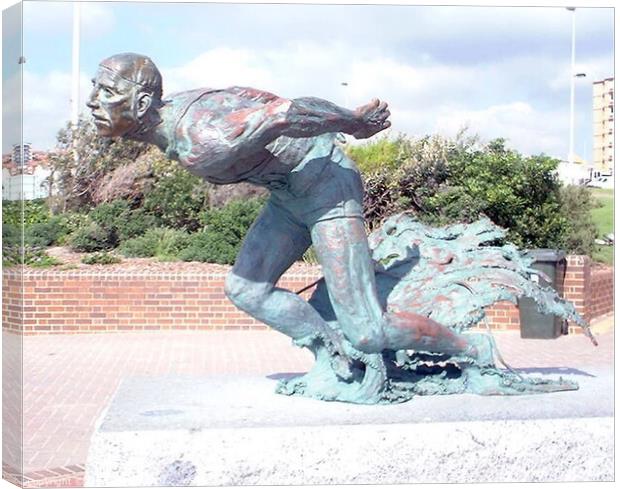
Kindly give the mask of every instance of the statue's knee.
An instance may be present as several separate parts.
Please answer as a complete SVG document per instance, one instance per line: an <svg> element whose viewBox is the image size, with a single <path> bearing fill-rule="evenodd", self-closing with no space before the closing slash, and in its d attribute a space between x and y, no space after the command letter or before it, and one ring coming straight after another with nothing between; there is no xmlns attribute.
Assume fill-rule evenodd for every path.
<svg viewBox="0 0 620 489"><path fill-rule="evenodd" d="M268 291L265 286L240 277L231 273L226 278L224 290L226 296L236 307L246 312L251 313L259 309L266 298Z"/></svg>
<svg viewBox="0 0 620 489"><path fill-rule="evenodd" d="M226 296L232 303L236 305L241 304L244 300L244 292L249 288L247 284L249 282L231 273L227 277L225 283L224 291Z"/></svg>

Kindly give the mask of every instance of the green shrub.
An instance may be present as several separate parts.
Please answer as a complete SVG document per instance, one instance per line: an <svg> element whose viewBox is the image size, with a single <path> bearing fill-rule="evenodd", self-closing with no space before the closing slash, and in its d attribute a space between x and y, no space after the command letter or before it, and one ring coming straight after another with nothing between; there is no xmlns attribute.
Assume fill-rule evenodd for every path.
<svg viewBox="0 0 620 489"><path fill-rule="evenodd" d="M143 208L137 208L125 214L124 219L120 220L117 223L116 232L118 239L122 242L145 234L149 229L156 228L158 224L158 221L156 217L147 213Z"/></svg>
<svg viewBox="0 0 620 489"><path fill-rule="evenodd" d="M128 202L124 200L116 200L111 202L101 204L91 210L89 216L93 221L102 226L110 228L115 228L118 226L118 222L124 218L130 211L130 206Z"/></svg>
<svg viewBox="0 0 620 489"><path fill-rule="evenodd" d="M117 238L100 225L94 222L90 222L87 226L78 229L69 236L68 243L71 249L75 251L86 252L92 252L105 250L113 248L117 242Z"/></svg>
<svg viewBox="0 0 620 489"><path fill-rule="evenodd" d="M198 261L225 264L233 264L242 242L249 228L258 215L265 201L263 198L240 201L233 201L220 209L212 209L206 212L202 219L205 227L203 231L192 235L189 246L180 253L179 257L185 261Z"/></svg>
<svg viewBox="0 0 620 489"><path fill-rule="evenodd" d="M24 233L24 239L25 243L34 246L39 246L44 247L59 243L68 233L68 228L65 219L61 216L52 216L48 221L36 223L26 226Z"/></svg>
<svg viewBox="0 0 620 489"><path fill-rule="evenodd" d="M233 243L223 235L207 232L199 232L191 235L190 245L179 254L179 258L184 261L193 261L223 264L233 264L240 247L240 243Z"/></svg>
<svg viewBox="0 0 620 489"><path fill-rule="evenodd" d="M120 240L119 235L119 227L124 226L131 211L129 203L123 200L117 200L109 203L104 203L92 209L89 214L90 219L104 230L108 235L107 240L111 248L117 246Z"/></svg>
<svg viewBox="0 0 620 489"><path fill-rule="evenodd" d="M69 234L74 232L78 229L89 225L92 221L89 216L85 213L71 212L59 214L58 215L62 220L63 225L66 229Z"/></svg>
<svg viewBox="0 0 620 489"><path fill-rule="evenodd" d="M7 223L2 223L2 247L17 246L21 246L22 242L22 235L21 226L16 225Z"/></svg>
<svg viewBox="0 0 620 489"><path fill-rule="evenodd" d="M19 226L45 222L51 217L50 211L44 199L33 199L35 200L13 201L2 200L2 219L3 223ZM23 222L22 219L22 208L23 210Z"/></svg>
<svg viewBox="0 0 620 489"><path fill-rule="evenodd" d="M63 264L59 260L48 255L45 250L39 247L27 246L23 247L19 246L3 246L3 267L9 267L19 265L24 265L43 268Z"/></svg>
<svg viewBox="0 0 620 489"><path fill-rule="evenodd" d="M190 244L190 236L184 231L165 228L155 228L147 231L144 235L122 242L119 248L120 253L128 257L157 257L161 259L172 259L177 257L181 251Z"/></svg>
<svg viewBox="0 0 620 489"><path fill-rule="evenodd" d="M566 186L561 189L560 197L561 195L562 214L567 218L569 229L564 246L569 251L573 253L591 255L595 252L595 245L594 240L597 236L598 232L592 213L592 210L597 207L597 203L594 199L592 193L589 188L574 186Z"/></svg>
<svg viewBox="0 0 620 489"><path fill-rule="evenodd" d="M118 257L105 252L97 252L84 257L81 260L82 263L90 265L101 264L103 265L120 263L122 260Z"/></svg>
<svg viewBox="0 0 620 489"><path fill-rule="evenodd" d="M153 165L154 185L145 193L143 203L144 212L154 217L158 226L186 230L191 232L200 228L200 215L208 205L208 197L205 183L198 177L191 174L174 162L167 160L158 161Z"/></svg>
<svg viewBox="0 0 620 489"><path fill-rule="evenodd" d="M382 170L394 170L410 158L412 151L410 140L402 135L393 141L387 137L380 138L374 141L347 147L347 153L356 163L362 173L371 173Z"/></svg>
<svg viewBox="0 0 620 489"><path fill-rule="evenodd" d="M230 238L232 242L238 242L242 241L249 228L256 218L264 205L266 199L261 197L252 199L231 201L222 208L208 209L203 215L201 221L205 231L207 231L225 236Z"/></svg>
<svg viewBox="0 0 620 489"><path fill-rule="evenodd" d="M367 191L364 204L366 217L372 229L390 214L401 211L412 211L422 221L432 225L443 225L458 222L473 222L483 215L507 230L507 239L522 248L566 248L569 252L588 248L586 231L579 233L579 227L569 224L572 218L560 195L561 185L555 173L558 161L543 155L526 157L506 148L503 139L497 139L482 147L474 140L462 142L458 140L449 141L434 137L413 141L406 146L399 142L403 154L409 154L409 160L399 161L394 170L380 170L364 175Z"/></svg>

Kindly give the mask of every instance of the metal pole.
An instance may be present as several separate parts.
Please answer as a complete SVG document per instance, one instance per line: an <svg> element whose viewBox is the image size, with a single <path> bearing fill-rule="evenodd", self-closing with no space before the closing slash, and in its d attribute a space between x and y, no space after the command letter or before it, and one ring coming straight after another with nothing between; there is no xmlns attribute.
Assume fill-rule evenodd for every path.
<svg viewBox="0 0 620 489"><path fill-rule="evenodd" d="M72 50L72 79L71 118L71 122L74 128L77 126L79 114L79 81L80 33L80 2L74 0L73 5L73 27Z"/></svg>
<svg viewBox="0 0 620 489"><path fill-rule="evenodd" d="M79 61L80 51L80 2L74 0L73 7L73 27L72 50L72 86L71 109L72 148L75 167L79 166L79 157L77 148L78 139L79 105L79 79L80 65Z"/></svg>
<svg viewBox="0 0 620 489"><path fill-rule="evenodd" d="M572 13L572 22L571 61L570 84L570 128L568 163L572 166L574 163L575 158L574 151L574 141L575 119L575 56L576 22L576 10L573 6L568 8Z"/></svg>

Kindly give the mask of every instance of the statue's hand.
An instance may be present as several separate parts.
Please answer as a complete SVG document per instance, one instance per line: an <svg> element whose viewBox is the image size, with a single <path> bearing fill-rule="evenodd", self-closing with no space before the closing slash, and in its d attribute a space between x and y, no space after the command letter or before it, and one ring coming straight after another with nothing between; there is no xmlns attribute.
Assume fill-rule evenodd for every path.
<svg viewBox="0 0 620 489"><path fill-rule="evenodd" d="M391 126L391 122L387 120L390 115L387 103L374 98L371 102L358 108L354 111L357 117L359 128L351 134L357 139L361 139L368 138Z"/></svg>

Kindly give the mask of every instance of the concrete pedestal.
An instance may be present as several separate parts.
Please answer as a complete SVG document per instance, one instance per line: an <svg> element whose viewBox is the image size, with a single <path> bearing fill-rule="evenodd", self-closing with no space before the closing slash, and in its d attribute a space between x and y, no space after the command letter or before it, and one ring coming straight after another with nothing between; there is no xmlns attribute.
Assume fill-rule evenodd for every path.
<svg viewBox="0 0 620 489"><path fill-rule="evenodd" d="M485 397L469 395L418 398L400 405L362 406L275 395L276 378L204 378L170 377L125 379L98 425L92 439L86 469L85 486L111 487L115 486L361 484L436 482L613 481L613 384L611 373L573 370L553 373L580 382L580 391L512 397Z"/></svg>

